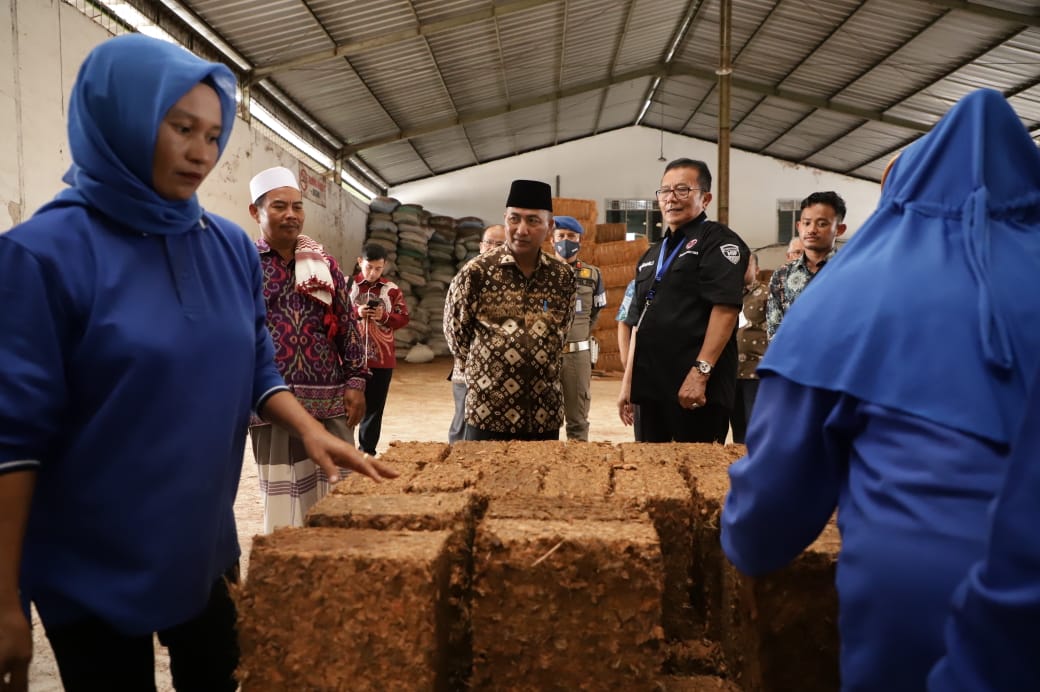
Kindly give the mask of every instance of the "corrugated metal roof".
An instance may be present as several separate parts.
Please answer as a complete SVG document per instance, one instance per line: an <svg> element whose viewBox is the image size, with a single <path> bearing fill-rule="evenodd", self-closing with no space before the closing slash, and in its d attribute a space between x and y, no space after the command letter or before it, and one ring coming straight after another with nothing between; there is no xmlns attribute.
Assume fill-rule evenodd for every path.
<svg viewBox="0 0 1040 692"><path fill-rule="evenodd" d="M352 0L130 0L151 15L177 22L166 5L180 3L253 66L243 81L271 97L264 85L274 84L305 123L315 124L347 147L330 155L356 156L391 185L634 124L649 95L653 99L640 124L711 140L717 137L720 0ZM983 85L1002 90L1036 138L1040 135L1040 8L1035 0L928 0L732 0L732 144L738 148L875 180L890 156L929 128L962 95Z"/></svg>

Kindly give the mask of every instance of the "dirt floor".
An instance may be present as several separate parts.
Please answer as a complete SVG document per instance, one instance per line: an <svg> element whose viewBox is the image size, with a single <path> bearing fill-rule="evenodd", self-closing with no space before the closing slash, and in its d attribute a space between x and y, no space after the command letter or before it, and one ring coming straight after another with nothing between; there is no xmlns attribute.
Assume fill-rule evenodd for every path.
<svg viewBox="0 0 1040 692"><path fill-rule="evenodd" d="M451 367L449 359L441 358L429 364L417 365L401 363L395 371L384 417L380 451L393 440L445 441L453 412L451 385L447 380ZM607 377L594 376L591 389L590 441L629 442L633 440L632 429L623 425L618 419L616 401L620 385L620 374ZM236 514L243 555L242 566L244 575L248 567L248 556L253 536L262 530L262 507L254 462L248 444L236 506ZM35 654L30 671L30 689L34 692L60 692L62 688L53 655L42 629L38 624L34 631ZM160 692L172 690L165 649L156 644L157 685Z"/></svg>

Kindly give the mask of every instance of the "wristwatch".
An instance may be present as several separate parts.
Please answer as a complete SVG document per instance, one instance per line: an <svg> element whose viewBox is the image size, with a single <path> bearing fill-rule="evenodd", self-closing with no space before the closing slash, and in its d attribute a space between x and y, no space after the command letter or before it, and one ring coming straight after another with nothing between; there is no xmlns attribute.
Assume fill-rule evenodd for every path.
<svg viewBox="0 0 1040 692"><path fill-rule="evenodd" d="M708 376L712 373L713 367L710 363L702 360L696 360L694 364L701 374Z"/></svg>

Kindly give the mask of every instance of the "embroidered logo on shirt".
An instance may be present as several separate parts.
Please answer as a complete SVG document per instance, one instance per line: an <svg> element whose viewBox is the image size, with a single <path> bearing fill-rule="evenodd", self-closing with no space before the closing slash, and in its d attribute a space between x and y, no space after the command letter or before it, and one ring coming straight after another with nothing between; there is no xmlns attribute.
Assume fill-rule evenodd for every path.
<svg viewBox="0 0 1040 692"><path fill-rule="evenodd" d="M694 247L697 243L699 239L693 238L695 239L692 239L686 244L685 249L689 250L690 249Z"/></svg>
<svg viewBox="0 0 1040 692"><path fill-rule="evenodd" d="M720 247L721 252L727 260L734 264L739 263L740 255L739 247L734 244L725 244Z"/></svg>

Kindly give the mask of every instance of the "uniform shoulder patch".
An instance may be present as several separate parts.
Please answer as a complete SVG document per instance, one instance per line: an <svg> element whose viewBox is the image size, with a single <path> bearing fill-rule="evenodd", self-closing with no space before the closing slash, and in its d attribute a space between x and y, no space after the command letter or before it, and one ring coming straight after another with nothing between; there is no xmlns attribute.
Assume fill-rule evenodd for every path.
<svg viewBox="0 0 1040 692"><path fill-rule="evenodd" d="M582 278L587 278L591 277L592 274L590 269L586 268L582 268L580 271L579 276Z"/></svg>
<svg viewBox="0 0 1040 692"><path fill-rule="evenodd" d="M720 250L725 258L733 264L737 264L740 259L740 251L738 246L734 244L725 244L720 246Z"/></svg>

